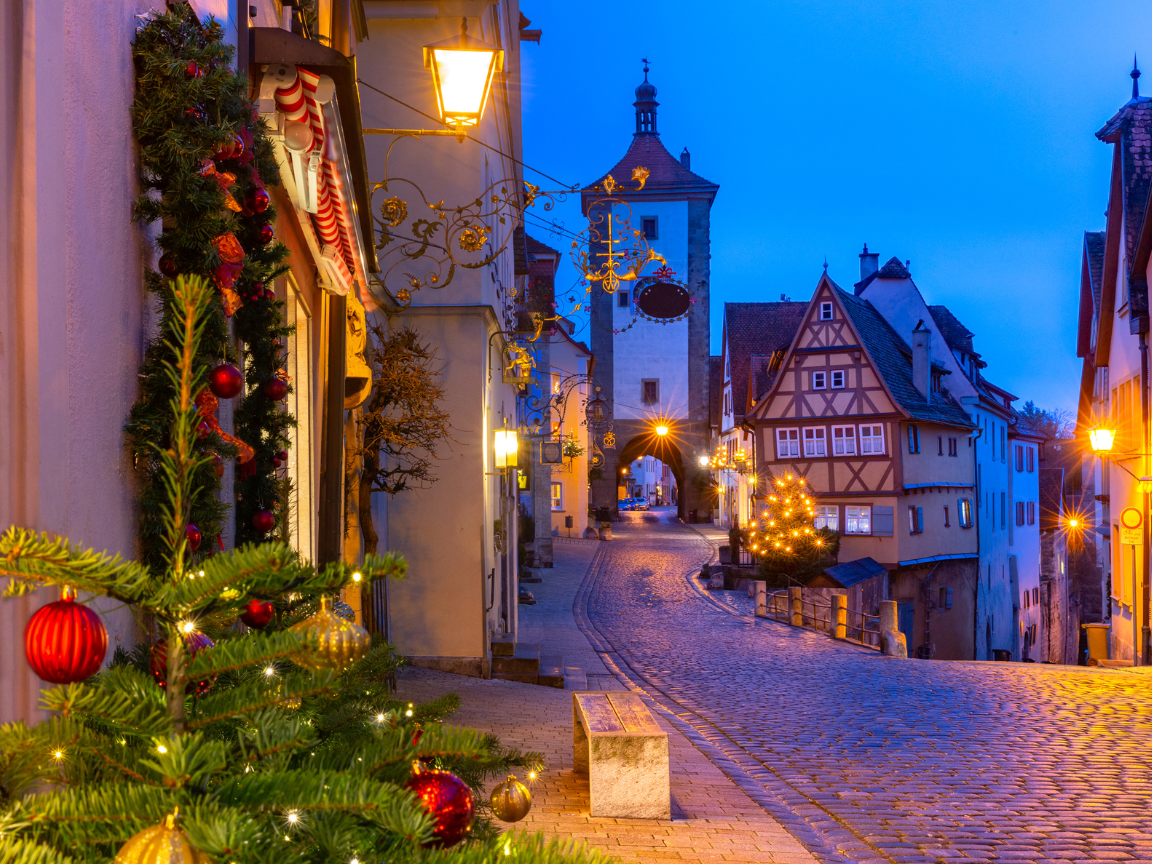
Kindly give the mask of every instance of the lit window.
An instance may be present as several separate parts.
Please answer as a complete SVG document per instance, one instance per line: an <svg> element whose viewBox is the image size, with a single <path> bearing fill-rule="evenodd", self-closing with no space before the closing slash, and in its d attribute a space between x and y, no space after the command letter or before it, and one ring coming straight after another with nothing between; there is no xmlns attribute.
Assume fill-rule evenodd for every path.
<svg viewBox="0 0 1152 864"><path fill-rule="evenodd" d="M813 372L811 375L811 390L822 390L826 389L826 377L827 373L823 372Z"/></svg>
<svg viewBox="0 0 1152 864"><path fill-rule="evenodd" d="M290 544L306 562L314 559L316 542L317 482L314 459L317 431L313 407L315 376L313 361L314 337L314 320L295 280L289 274L284 291L286 323L294 329L287 339L286 371L294 386L284 403L295 418L295 423L289 424L287 434L291 443L287 449L288 459L285 473L292 482L293 500L288 508L291 533Z"/></svg>
<svg viewBox="0 0 1152 864"><path fill-rule="evenodd" d="M777 445L777 458L780 459L799 456L799 430L794 428L789 429L776 429Z"/></svg>
<svg viewBox="0 0 1152 864"><path fill-rule="evenodd" d="M841 370L831 372L831 385L832 389L843 389L845 386L845 372Z"/></svg>
<svg viewBox="0 0 1152 864"><path fill-rule="evenodd" d="M563 509L563 483L551 483L551 507L555 512Z"/></svg>
<svg viewBox="0 0 1152 864"><path fill-rule="evenodd" d="M872 424L860 426L861 446L861 453L865 455L871 454L874 455L883 454L885 450L883 428L883 424Z"/></svg>
<svg viewBox="0 0 1152 864"><path fill-rule="evenodd" d="M824 457L827 455L826 448L826 430L822 427L816 428L804 428L804 452L806 457Z"/></svg>
<svg viewBox="0 0 1152 864"><path fill-rule="evenodd" d="M551 375L551 391L553 395L559 394L560 390L561 378L560 373L553 372Z"/></svg>
<svg viewBox="0 0 1152 864"><path fill-rule="evenodd" d="M957 508L960 528L969 528L973 527L973 516L971 499L967 498L958 499Z"/></svg>
<svg viewBox="0 0 1152 864"><path fill-rule="evenodd" d="M855 426L832 426L833 451L833 455L840 456L853 455L857 455Z"/></svg>
<svg viewBox="0 0 1152 864"><path fill-rule="evenodd" d="M839 531L838 506L834 505L829 506L819 505L815 507L814 528L826 528L832 531Z"/></svg>
<svg viewBox="0 0 1152 864"><path fill-rule="evenodd" d="M845 534L871 534L871 506L846 505L845 510Z"/></svg>
<svg viewBox="0 0 1152 864"><path fill-rule="evenodd" d="M908 506L909 526L909 534L918 534L923 533L923 509L915 506Z"/></svg>
<svg viewBox="0 0 1152 864"><path fill-rule="evenodd" d="M820 320L825 321L833 319L833 306L832 302L822 302L820 305Z"/></svg>

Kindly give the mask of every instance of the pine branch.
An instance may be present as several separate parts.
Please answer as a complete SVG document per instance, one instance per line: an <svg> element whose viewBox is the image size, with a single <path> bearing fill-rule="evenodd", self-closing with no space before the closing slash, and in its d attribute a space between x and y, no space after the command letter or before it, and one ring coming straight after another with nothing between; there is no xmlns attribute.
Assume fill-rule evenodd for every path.
<svg viewBox="0 0 1152 864"><path fill-rule="evenodd" d="M310 640L298 633L288 630L270 633L250 633L245 637L222 640L212 648L199 652L188 664L187 673L190 680L200 680L258 665L264 667L276 662L291 660L304 654L309 648L315 646L315 638Z"/></svg>
<svg viewBox="0 0 1152 864"><path fill-rule="evenodd" d="M46 584L67 585L82 591L110 596L127 603L135 603L150 592L150 576L147 569L133 562L123 561L119 555L111 556L70 544L67 539L12 526L0 536L0 576L11 577L3 596L16 596L34 591Z"/></svg>
<svg viewBox="0 0 1152 864"><path fill-rule="evenodd" d="M0 864L78 864L76 860L47 845L14 837L0 835Z"/></svg>
<svg viewBox="0 0 1152 864"><path fill-rule="evenodd" d="M84 682L65 685L42 691L41 704L45 710L87 721L99 721L118 733L147 737L169 733L172 729L163 694L149 675L131 667L120 666L110 668L101 674L95 683Z"/></svg>
<svg viewBox="0 0 1152 864"><path fill-rule="evenodd" d="M294 700L334 692L336 688L336 676L330 672L311 673L301 672L284 677L274 684L268 681L254 680L239 685L232 689L217 693L212 693L196 701L186 725L187 730L192 731L205 728L220 721L243 717L274 706L283 706Z"/></svg>

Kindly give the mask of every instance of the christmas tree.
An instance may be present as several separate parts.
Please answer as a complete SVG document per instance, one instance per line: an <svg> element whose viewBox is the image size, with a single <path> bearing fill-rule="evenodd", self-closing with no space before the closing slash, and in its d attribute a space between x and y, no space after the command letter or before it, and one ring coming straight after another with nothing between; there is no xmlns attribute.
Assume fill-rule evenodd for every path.
<svg viewBox="0 0 1152 864"><path fill-rule="evenodd" d="M786 587L790 584L803 584L829 566L835 564L839 543L839 534L828 529L815 527L815 503L809 492L805 478L789 473L781 477L767 477L767 494L759 499L758 524L746 530L741 545L752 551L758 560L761 573L771 589Z"/></svg>
<svg viewBox="0 0 1152 864"><path fill-rule="evenodd" d="M338 563L314 570L280 542L251 545L191 565L186 527L202 496L212 493L198 481L213 454L196 432L201 418L196 404L209 372L198 343L210 332L214 289L199 277L179 278L165 289L169 314L160 344L170 399L166 445L155 452L164 492L157 517L165 558L161 569L76 547L63 538L12 527L0 539L0 575L8 576L7 597L57 585L66 595L35 613L26 634L27 656L38 674L60 684L41 692L50 719L31 727L18 722L0 727L0 861L13 864L69 864L73 862L266 864L270 862L556 862L601 860L536 836L497 837L483 822L470 832L476 786L497 771L536 766L540 757L504 750L491 736L437 722L455 706L451 697L423 706L397 704L384 682L397 663L388 645L371 644L367 632L329 612L327 597L356 582L365 586L405 575L405 564L396 556L369 557L357 571ZM98 616L75 599L75 591L115 598L155 624L160 642L118 655L112 667L98 672L108 640Z"/></svg>

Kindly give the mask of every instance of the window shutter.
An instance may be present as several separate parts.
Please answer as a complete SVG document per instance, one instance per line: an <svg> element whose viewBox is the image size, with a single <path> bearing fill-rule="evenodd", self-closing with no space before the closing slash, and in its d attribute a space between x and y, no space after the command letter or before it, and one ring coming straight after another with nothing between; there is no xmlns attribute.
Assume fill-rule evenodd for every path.
<svg viewBox="0 0 1152 864"><path fill-rule="evenodd" d="M889 506L874 506L872 509L872 534L875 536L885 536L889 537L893 536L894 507Z"/></svg>
<svg viewBox="0 0 1152 864"><path fill-rule="evenodd" d="M953 604L953 590L952 586L947 588L945 608L947 609L951 609Z"/></svg>
<svg viewBox="0 0 1152 864"><path fill-rule="evenodd" d="M916 507L916 533L923 533L924 528L923 523L923 507Z"/></svg>

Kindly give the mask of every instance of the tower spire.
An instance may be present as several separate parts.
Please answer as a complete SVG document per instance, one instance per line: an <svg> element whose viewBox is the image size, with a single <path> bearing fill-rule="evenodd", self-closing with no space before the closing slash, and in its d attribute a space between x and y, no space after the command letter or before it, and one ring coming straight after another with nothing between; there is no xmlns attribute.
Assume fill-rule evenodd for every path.
<svg viewBox="0 0 1152 864"><path fill-rule="evenodd" d="M648 81L649 61L646 57L642 59L643 66L644 80L635 90L636 101L633 103L636 110L636 130L635 135L658 135L656 120L656 110L658 103L655 98L657 92L655 86Z"/></svg>
<svg viewBox="0 0 1152 864"><path fill-rule="evenodd" d="M1134 53L1134 59L1133 68L1130 74L1133 82L1132 85L1132 100L1136 101L1139 97L1139 89L1138 80L1141 74L1140 70L1138 68L1136 55Z"/></svg>

